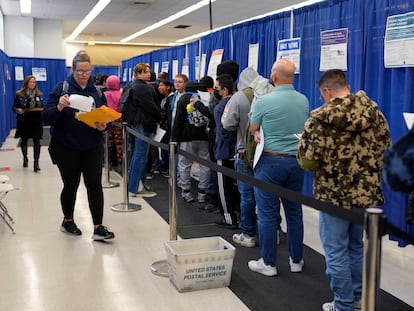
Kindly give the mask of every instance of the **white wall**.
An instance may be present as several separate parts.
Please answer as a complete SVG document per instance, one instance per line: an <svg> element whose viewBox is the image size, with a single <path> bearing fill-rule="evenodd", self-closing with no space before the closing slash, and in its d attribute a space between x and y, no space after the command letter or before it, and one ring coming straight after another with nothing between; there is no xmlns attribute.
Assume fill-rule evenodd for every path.
<svg viewBox="0 0 414 311"><path fill-rule="evenodd" d="M4 51L4 17L2 12L0 8L0 49Z"/></svg>
<svg viewBox="0 0 414 311"><path fill-rule="evenodd" d="M65 46L65 52L66 66L71 67L72 67L72 61L77 52L85 49L84 44L66 43Z"/></svg>
<svg viewBox="0 0 414 311"><path fill-rule="evenodd" d="M21 57L35 57L34 48L34 35L33 18L29 17L13 16L4 16L4 36L5 40L4 50L8 56Z"/></svg>
<svg viewBox="0 0 414 311"><path fill-rule="evenodd" d="M16 57L56 58L60 58L61 59L65 57L64 52L62 36L62 30L61 21L55 20L33 19L32 17L14 16L4 16L4 50L9 56Z"/></svg>
<svg viewBox="0 0 414 311"><path fill-rule="evenodd" d="M40 58L64 58L64 53L62 35L62 21L57 20L34 19L34 56Z"/></svg>

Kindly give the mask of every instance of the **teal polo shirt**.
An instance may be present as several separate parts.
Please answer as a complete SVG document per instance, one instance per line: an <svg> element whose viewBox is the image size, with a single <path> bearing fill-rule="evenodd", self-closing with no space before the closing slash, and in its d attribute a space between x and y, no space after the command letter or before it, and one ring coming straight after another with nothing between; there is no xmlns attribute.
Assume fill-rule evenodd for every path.
<svg viewBox="0 0 414 311"><path fill-rule="evenodd" d="M295 90L292 84L279 85L270 93L262 96L257 99L252 107L251 122L261 126L264 134L264 152L272 152L292 155L296 155L299 141L295 134L300 134L303 130L305 122L309 115L309 103L306 97Z"/></svg>

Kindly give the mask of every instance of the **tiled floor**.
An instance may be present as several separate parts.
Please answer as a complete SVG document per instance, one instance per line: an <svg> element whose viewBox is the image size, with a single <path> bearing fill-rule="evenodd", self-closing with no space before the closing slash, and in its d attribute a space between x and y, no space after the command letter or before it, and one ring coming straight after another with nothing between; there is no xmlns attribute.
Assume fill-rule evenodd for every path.
<svg viewBox="0 0 414 311"><path fill-rule="evenodd" d="M0 151L0 167L10 167L11 171L3 173L10 177L10 182L19 189L8 194L3 200L15 220L16 235L12 234L5 224L0 220L0 310L15 311L52 311L81 310L90 311L123 310L249 310L228 288L223 288L185 293L179 293L167 278L156 276L150 272L151 263L165 258L164 244L169 238L169 228L159 215L142 199L132 198L131 202L142 204L142 210L128 213L111 211L111 206L123 202L123 187L105 189L105 209L104 224L116 233L116 239L109 243L91 242L92 226L83 184L79 187L75 218L84 235L78 237L68 236L59 231L62 216L59 203L61 183L57 168L50 163L46 148L42 148L40 166L42 170L40 174L33 173L32 160L28 169L23 169L20 151L16 148L17 140L9 137L1 149L14 148L14 151ZM414 307L414 251L412 247L398 248L395 243L384 239L382 262L381 287ZM317 212L305 207L305 243L317 250L321 250L317 229ZM111 176L112 180L123 183Z"/></svg>

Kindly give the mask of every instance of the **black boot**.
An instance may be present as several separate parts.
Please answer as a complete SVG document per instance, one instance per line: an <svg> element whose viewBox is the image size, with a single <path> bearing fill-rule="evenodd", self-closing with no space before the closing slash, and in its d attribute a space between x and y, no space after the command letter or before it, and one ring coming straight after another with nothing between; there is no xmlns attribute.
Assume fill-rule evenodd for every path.
<svg viewBox="0 0 414 311"><path fill-rule="evenodd" d="M34 148L34 172L39 172L41 170L39 166L40 149L41 148L40 144L35 144L33 148Z"/></svg>
<svg viewBox="0 0 414 311"><path fill-rule="evenodd" d="M27 145L23 146L24 145L21 145L21 149L23 156L23 167L28 167L28 163L27 150Z"/></svg>

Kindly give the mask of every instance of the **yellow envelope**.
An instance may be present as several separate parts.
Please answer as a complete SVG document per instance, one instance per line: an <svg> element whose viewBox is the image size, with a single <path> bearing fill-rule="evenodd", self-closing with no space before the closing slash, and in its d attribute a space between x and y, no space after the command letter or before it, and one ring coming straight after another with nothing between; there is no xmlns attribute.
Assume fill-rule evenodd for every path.
<svg viewBox="0 0 414 311"><path fill-rule="evenodd" d="M121 118L122 114L106 106L100 106L100 107L86 113L82 113L77 115L77 120L81 121L94 128L96 128L95 123L96 122L104 123L108 123L116 120L120 118Z"/></svg>

